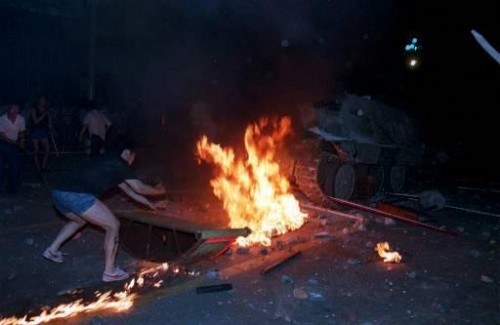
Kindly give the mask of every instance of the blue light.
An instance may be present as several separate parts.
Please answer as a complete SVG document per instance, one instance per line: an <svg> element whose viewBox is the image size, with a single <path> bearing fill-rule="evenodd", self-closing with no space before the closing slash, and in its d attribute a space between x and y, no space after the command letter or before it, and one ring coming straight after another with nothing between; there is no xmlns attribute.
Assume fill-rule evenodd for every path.
<svg viewBox="0 0 500 325"><path fill-rule="evenodd" d="M418 40L417 38L412 38L412 42L411 40L412 44L416 44Z"/></svg>

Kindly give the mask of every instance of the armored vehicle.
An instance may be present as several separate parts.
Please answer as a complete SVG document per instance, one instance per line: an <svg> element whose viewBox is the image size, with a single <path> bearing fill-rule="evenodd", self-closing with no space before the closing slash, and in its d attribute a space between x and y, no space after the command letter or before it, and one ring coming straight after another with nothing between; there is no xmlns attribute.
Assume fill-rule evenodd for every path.
<svg viewBox="0 0 500 325"><path fill-rule="evenodd" d="M323 202L325 196L331 196L343 199L358 197L370 198L379 195L384 191L399 192L404 189L410 171L421 164L424 147L420 141L416 121L404 111L368 97L346 93L332 102L315 105L316 122L313 127L309 127L288 146L287 159L280 160L289 177L308 198L314 202Z"/></svg>

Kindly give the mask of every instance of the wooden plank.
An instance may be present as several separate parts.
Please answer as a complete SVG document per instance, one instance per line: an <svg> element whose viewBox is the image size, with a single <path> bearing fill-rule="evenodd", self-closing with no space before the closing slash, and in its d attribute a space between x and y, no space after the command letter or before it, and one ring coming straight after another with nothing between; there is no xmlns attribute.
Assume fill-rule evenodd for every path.
<svg viewBox="0 0 500 325"><path fill-rule="evenodd" d="M201 229L211 229L216 228L215 225L206 222L206 221L183 219L178 215L167 212L152 212L143 210L132 209L128 210L112 210L119 217L156 226L195 234Z"/></svg>

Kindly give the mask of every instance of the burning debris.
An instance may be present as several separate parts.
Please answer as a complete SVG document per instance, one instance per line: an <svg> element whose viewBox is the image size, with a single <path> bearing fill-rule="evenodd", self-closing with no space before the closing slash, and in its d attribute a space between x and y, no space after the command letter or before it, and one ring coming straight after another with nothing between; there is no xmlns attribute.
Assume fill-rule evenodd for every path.
<svg viewBox="0 0 500 325"><path fill-rule="evenodd" d="M378 253L381 258L383 258L383 262L386 263L398 263L402 260L402 256L397 252L389 252L390 248L389 243L387 242L380 242L382 243L377 243L377 245L375 249Z"/></svg>
<svg viewBox="0 0 500 325"><path fill-rule="evenodd" d="M229 215L231 228L242 228L249 227L253 232L247 237L239 237L236 242L243 247L258 243L267 246L271 245L271 237L285 233L300 228L306 220L307 214L300 211L299 203L291 192L291 187L286 177L280 172L280 168L275 159L275 152L285 138L292 130L290 117L285 117L280 119L272 120L264 118L257 123L249 125L246 129L244 137L244 142L247 155L246 159L236 157L233 148L223 148L219 145L210 142L206 135L197 142L197 153L202 160L215 164L218 168L218 174L211 182L214 194L223 201L224 208Z"/></svg>
<svg viewBox="0 0 500 325"><path fill-rule="evenodd" d="M124 290L118 292L108 291L104 293L97 291L94 296L96 300L91 302L86 302L81 298L69 303L61 304L52 308L44 307L40 314L35 316L30 316L26 315L19 317L12 317L0 319L0 325L25 325L49 323L55 321L79 316L84 314L88 314L103 311L118 313L126 312L132 308L139 296L137 288L158 288L162 286L163 280L159 279L161 275L165 275L166 272L171 271L175 276L180 272L180 268L176 266L171 268L166 262L156 267L149 268L142 270L131 280L124 285Z"/></svg>
<svg viewBox="0 0 500 325"><path fill-rule="evenodd" d="M130 309L132 307L137 296L136 294L131 294L126 290L121 292L113 293L109 291L102 294L98 292L96 295L97 300L90 303L84 303L82 298L73 302L59 305L51 309L44 310L40 315L30 317L26 316L19 318L13 317L2 319L0 321L0 325L40 324L75 316L81 314L106 310L116 312L123 312Z"/></svg>

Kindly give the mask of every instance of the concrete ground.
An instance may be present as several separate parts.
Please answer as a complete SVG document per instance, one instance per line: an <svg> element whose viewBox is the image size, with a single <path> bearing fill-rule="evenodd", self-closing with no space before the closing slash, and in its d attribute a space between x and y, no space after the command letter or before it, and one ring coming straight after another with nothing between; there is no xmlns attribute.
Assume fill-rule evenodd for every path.
<svg viewBox="0 0 500 325"><path fill-rule="evenodd" d="M500 218L446 208L429 213L425 222L455 232L454 236L398 221L394 222L368 213L344 208L344 212L358 214L360 221L323 214L311 214L308 222L300 229L274 239L271 248L253 247L246 250L233 247L225 255L180 268L176 274L172 267L155 278L164 282L160 288L150 287L135 291L138 295L131 310L123 313L97 312L69 317L53 323L80 324L366 324L499 324L500 316L499 265ZM106 284L99 281L103 267L102 231L90 227L64 245L65 263L57 264L45 260L41 254L64 222L53 210L49 195L51 179L62 169L71 168L83 156L66 156L58 159L42 184L26 162L19 195L0 198L0 249L2 260L0 271L0 324L5 324L8 316L39 315L42 306L52 307L83 297L87 303L94 301L93 291L122 290L123 284ZM150 180L160 173L170 191L169 198L173 202L209 212L220 209L211 196L202 184L207 180L192 172L167 173L169 165L155 165L143 160L139 162L138 174ZM455 205L498 214L500 210L498 194L463 191L445 195ZM122 247L118 255L118 264L131 271L160 266L129 255ZM386 241L403 256L400 264L383 263L375 251L375 244ZM106 198L112 208L137 209L115 192ZM232 290L197 294L196 287L215 284L231 284ZM301 253L264 275L262 270L295 251Z"/></svg>

